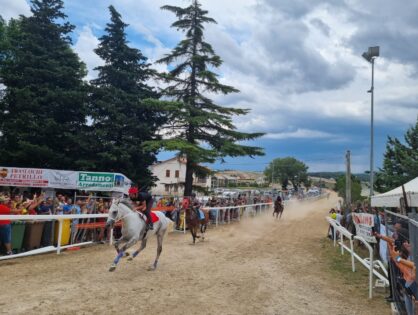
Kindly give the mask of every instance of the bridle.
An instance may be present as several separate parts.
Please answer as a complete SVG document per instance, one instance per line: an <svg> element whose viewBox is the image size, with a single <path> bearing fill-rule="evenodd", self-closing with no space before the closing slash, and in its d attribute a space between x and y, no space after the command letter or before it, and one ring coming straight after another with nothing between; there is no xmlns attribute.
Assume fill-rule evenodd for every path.
<svg viewBox="0 0 418 315"><path fill-rule="evenodd" d="M128 208L131 211L125 215L118 218L119 213L119 209L114 219L113 217L108 216L108 220L113 221L115 223L120 221L127 217L133 213L135 213L135 212ZM114 202L117 207L119 207L120 199L116 199ZM113 206L113 203L112 204Z"/></svg>

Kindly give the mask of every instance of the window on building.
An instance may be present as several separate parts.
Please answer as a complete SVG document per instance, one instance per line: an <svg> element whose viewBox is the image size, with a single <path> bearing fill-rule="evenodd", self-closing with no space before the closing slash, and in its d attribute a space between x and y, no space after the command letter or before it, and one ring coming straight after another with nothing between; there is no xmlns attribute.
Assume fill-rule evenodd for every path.
<svg viewBox="0 0 418 315"><path fill-rule="evenodd" d="M206 182L206 177L198 177L198 178L197 182L200 183L205 184Z"/></svg>
<svg viewBox="0 0 418 315"><path fill-rule="evenodd" d="M165 186L165 191L168 192L169 192L170 188L169 190L169 186L167 183Z"/></svg>
<svg viewBox="0 0 418 315"><path fill-rule="evenodd" d="M177 193L178 191L178 185L174 185L174 192ZM177 170L176 172L178 172Z"/></svg>
<svg viewBox="0 0 418 315"><path fill-rule="evenodd" d="M170 177L170 170L166 170L166 177Z"/></svg>
<svg viewBox="0 0 418 315"><path fill-rule="evenodd" d="M175 173L175 178L179 178L179 170L176 170Z"/></svg>

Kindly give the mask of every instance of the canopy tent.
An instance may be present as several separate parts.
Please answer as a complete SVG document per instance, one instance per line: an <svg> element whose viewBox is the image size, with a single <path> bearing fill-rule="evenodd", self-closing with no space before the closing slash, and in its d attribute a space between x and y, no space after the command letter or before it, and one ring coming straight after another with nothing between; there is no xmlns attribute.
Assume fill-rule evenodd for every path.
<svg viewBox="0 0 418 315"><path fill-rule="evenodd" d="M68 189L75 190L96 191L117 192L127 194L131 184L131 180L124 175L119 173L92 172L76 171L71 171L44 169L24 168L4 167L0 166L0 186L29 187L49 189Z"/></svg>
<svg viewBox="0 0 418 315"><path fill-rule="evenodd" d="M373 207L400 207L400 199L404 197L403 193L402 186L400 186L388 192L374 196L372 198L371 203ZM418 177L403 185L404 186L407 198L408 206L413 207L418 207Z"/></svg>

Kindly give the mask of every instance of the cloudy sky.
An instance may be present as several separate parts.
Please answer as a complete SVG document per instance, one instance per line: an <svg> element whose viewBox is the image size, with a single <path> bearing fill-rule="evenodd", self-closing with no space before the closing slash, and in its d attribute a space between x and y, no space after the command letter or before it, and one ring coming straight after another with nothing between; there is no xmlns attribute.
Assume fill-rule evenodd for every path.
<svg viewBox="0 0 418 315"><path fill-rule="evenodd" d="M206 27L206 38L225 62L219 71L224 82L241 90L239 94L216 97L219 104L252 109L250 114L235 121L239 129L248 132L265 132L266 136L252 143L265 148L266 157L229 159L227 163L214 167L260 170L274 157L294 156L309 165L311 171L343 171L345 150L352 150L353 171L362 172L369 169L370 136L370 101L371 67L360 55L370 46L381 46L381 56L375 62L375 153L377 166L381 166L387 135L401 138L407 129L416 122L418 111L418 22L416 15L418 4L417 0L403 0L401 4L391 0L201 0L202 4L219 23ZM167 4L185 6L190 2L186 0L65 0L65 9L70 22L76 25L74 36L74 48L89 68L89 79L95 76L93 68L102 62L93 52L109 18L108 7L112 3L129 25L128 37L132 45L140 49L153 62L171 49L183 36L169 26L175 19L172 13L159 10L160 6ZM28 2L24 0L0 0L0 14L7 19L23 14L30 14ZM169 157L173 154L163 153L160 158Z"/></svg>

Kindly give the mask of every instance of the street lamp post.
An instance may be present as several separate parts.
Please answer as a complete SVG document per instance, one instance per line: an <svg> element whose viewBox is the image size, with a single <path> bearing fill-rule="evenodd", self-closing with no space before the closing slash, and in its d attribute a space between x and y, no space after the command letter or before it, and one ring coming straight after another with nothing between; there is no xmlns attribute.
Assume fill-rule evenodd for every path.
<svg viewBox="0 0 418 315"><path fill-rule="evenodd" d="M373 188L374 182L374 60L379 56L380 50L380 46L369 47L367 52L362 53L362 57L372 65L372 70L371 89L366 92L371 93L371 121L370 138L371 136L370 143L371 146L370 151L370 197L374 196L374 186Z"/></svg>

